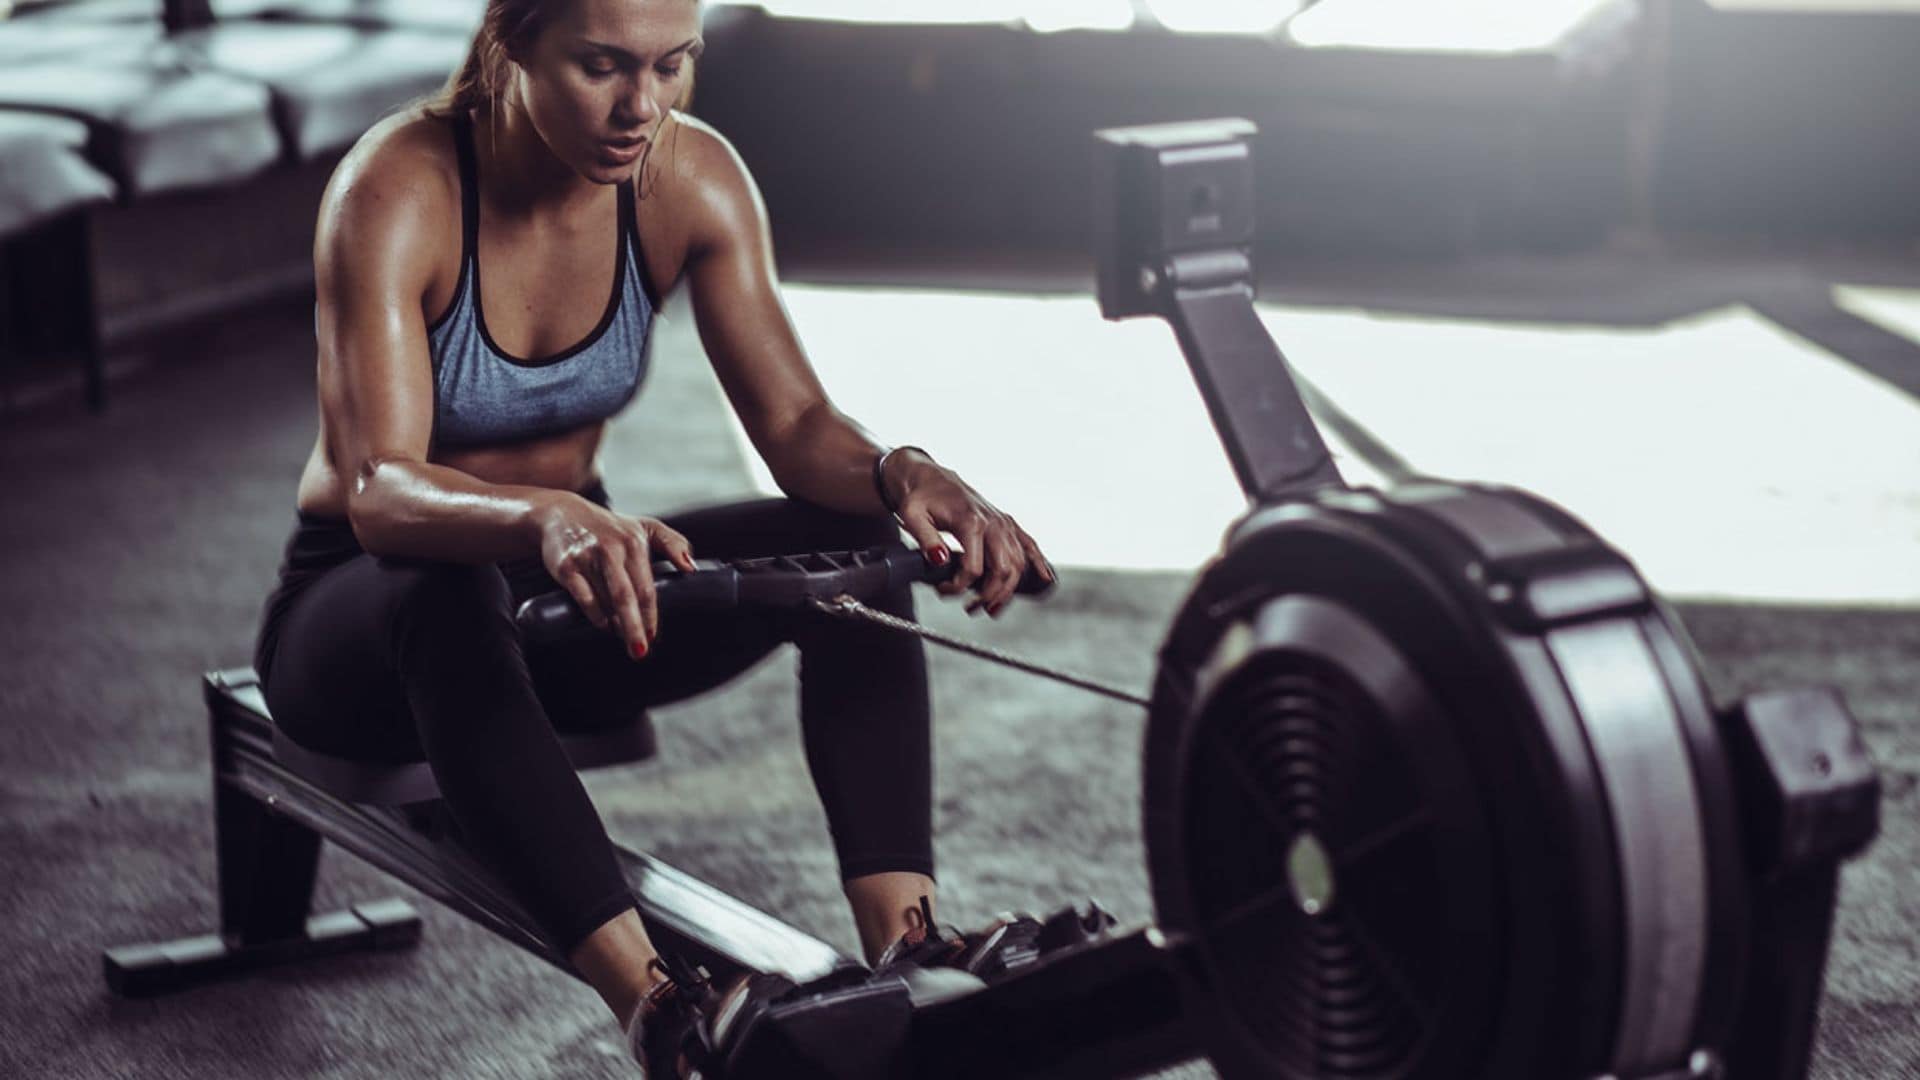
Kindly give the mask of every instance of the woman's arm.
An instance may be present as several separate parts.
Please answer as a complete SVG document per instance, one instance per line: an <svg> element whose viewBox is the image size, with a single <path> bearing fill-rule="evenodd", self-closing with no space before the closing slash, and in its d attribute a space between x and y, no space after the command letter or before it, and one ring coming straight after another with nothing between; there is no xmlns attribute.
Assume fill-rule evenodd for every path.
<svg viewBox="0 0 1920 1080"><path fill-rule="evenodd" d="M458 470L426 463L435 398L422 305L443 247L446 214L458 221L459 204L417 129L375 133L341 164L323 197L314 250L317 292L318 386L330 462L347 485L347 515L362 546L372 554L483 562L533 554L539 542L531 523L540 489L490 485Z"/></svg>
<svg viewBox="0 0 1920 1080"><path fill-rule="evenodd" d="M654 547L690 569L686 540L657 522L614 514L568 491L487 483L463 471L428 462L435 393L422 306L444 238L445 221L459 221L459 197L447 181L448 164L416 127L371 136L342 163L323 198L315 249L321 414L332 466L345 483L348 518L361 545L371 554L481 563L537 554L595 624L606 628L613 619L632 653L643 656L657 628L650 564Z"/></svg>
<svg viewBox="0 0 1920 1080"><path fill-rule="evenodd" d="M874 466L883 449L863 428L831 404L809 362L779 292L764 204L743 162L719 134L700 122L682 118L687 137L674 170L675 209L685 212L688 241L685 268L700 334L717 375L749 437L783 491L811 502L852 513L887 512L876 488ZM980 579L977 605L997 615L1031 562L1052 574L1037 546L1016 524L953 474L923 454L906 451L889 458L883 480L903 525L932 559L944 560L943 528L958 538L964 553L959 570L942 591L958 594Z"/></svg>
<svg viewBox="0 0 1920 1080"><path fill-rule="evenodd" d="M720 135L696 119L676 117L685 128L678 140L673 189L688 232L685 272L699 331L716 373L750 440L783 491L813 503L852 513L885 513L871 480L871 466L882 449L863 428L832 405L808 361L779 293L764 205L743 163Z"/></svg>

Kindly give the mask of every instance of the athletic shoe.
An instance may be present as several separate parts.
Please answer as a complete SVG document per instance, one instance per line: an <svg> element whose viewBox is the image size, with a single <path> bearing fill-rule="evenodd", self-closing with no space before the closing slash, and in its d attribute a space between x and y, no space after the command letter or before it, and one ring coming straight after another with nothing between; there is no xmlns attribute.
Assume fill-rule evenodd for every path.
<svg viewBox="0 0 1920 1080"><path fill-rule="evenodd" d="M1039 959L1041 951L1037 942L1044 926L1041 920L1028 912L1002 912L984 929L966 937L966 947L954 958L954 965L990 983Z"/></svg>
<svg viewBox="0 0 1920 1080"><path fill-rule="evenodd" d="M649 962L649 971L662 977L643 997L627 1027L629 1050L648 1080L678 1080L701 1068L712 1055L704 1015L716 999L707 969L664 955Z"/></svg>
<svg viewBox="0 0 1920 1080"><path fill-rule="evenodd" d="M1027 912L1003 912L984 930L967 936L967 946L954 961L955 965L991 983L1060 949L1086 944L1100 938L1116 924L1116 919L1090 898L1084 912L1073 906L1063 908L1044 919Z"/></svg>
<svg viewBox="0 0 1920 1080"><path fill-rule="evenodd" d="M862 977L865 973L854 971L837 973L810 983L803 989L791 979L776 973L757 973L743 976L715 1001L707 1027L708 1043L717 1058L724 1060L732 1056L738 1045L770 1008L796 992L819 993Z"/></svg>
<svg viewBox="0 0 1920 1080"><path fill-rule="evenodd" d="M1089 896L1084 912L1076 905L1068 905L1050 915L1041 925L1035 936L1034 945L1042 955L1064 948L1087 944L1106 936L1117 924L1117 920L1094 899Z"/></svg>
<svg viewBox="0 0 1920 1080"><path fill-rule="evenodd" d="M1027 912L1003 912L983 929L969 933L933 923L930 901L923 894L917 908L905 911L910 928L884 952L874 969L877 974L900 969L906 964L921 970L948 968L966 972L988 984L1056 950L1089 943L1106 934L1117 921L1090 897L1084 911L1070 904L1044 919Z"/></svg>
<svg viewBox="0 0 1920 1080"><path fill-rule="evenodd" d="M876 974L884 974L905 964L924 969L953 966L953 962L967 947L967 939L953 926L942 927L934 923L929 896L922 894L916 907L906 909L904 914L910 928L883 952L873 969Z"/></svg>

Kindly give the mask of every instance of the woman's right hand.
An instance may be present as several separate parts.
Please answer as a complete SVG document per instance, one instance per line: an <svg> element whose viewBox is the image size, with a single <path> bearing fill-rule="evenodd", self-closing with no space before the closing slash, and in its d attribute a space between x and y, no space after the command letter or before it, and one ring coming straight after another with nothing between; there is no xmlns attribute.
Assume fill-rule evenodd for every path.
<svg viewBox="0 0 1920 1080"><path fill-rule="evenodd" d="M633 659L644 658L659 630L657 600L650 566L657 553L689 573L694 569L691 548L687 538L657 519L619 515L571 492L555 492L536 503L534 518L540 536L541 556L546 569L595 626L619 635Z"/></svg>

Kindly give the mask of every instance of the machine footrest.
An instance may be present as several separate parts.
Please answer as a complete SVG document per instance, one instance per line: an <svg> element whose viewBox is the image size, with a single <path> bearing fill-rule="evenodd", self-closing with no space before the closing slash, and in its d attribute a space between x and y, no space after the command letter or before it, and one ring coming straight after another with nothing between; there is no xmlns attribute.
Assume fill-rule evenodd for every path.
<svg viewBox="0 0 1920 1080"><path fill-rule="evenodd" d="M104 976L112 992L125 997L154 996L247 971L318 957L363 951L404 949L417 944L421 935L421 918L411 905L396 898L353 905L347 909L309 917L300 936L244 944L213 933L160 943L123 946L103 951Z"/></svg>

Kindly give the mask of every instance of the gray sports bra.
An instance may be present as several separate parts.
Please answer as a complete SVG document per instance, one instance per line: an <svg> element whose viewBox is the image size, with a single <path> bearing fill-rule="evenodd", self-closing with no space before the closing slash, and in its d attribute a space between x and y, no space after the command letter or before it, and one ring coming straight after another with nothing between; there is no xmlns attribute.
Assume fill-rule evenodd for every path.
<svg viewBox="0 0 1920 1080"><path fill-rule="evenodd" d="M453 300L428 329L435 388L434 446L458 447L509 442L565 431L611 417L633 398L645 374L647 337L658 302L641 260L631 181L617 185L619 233L612 291L599 323L580 343L553 355L532 360L511 356L488 335L482 308L477 241L479 214L476 159L470 120L458 116L454 121L463 206L463 246L461 271Z"/></svg>

